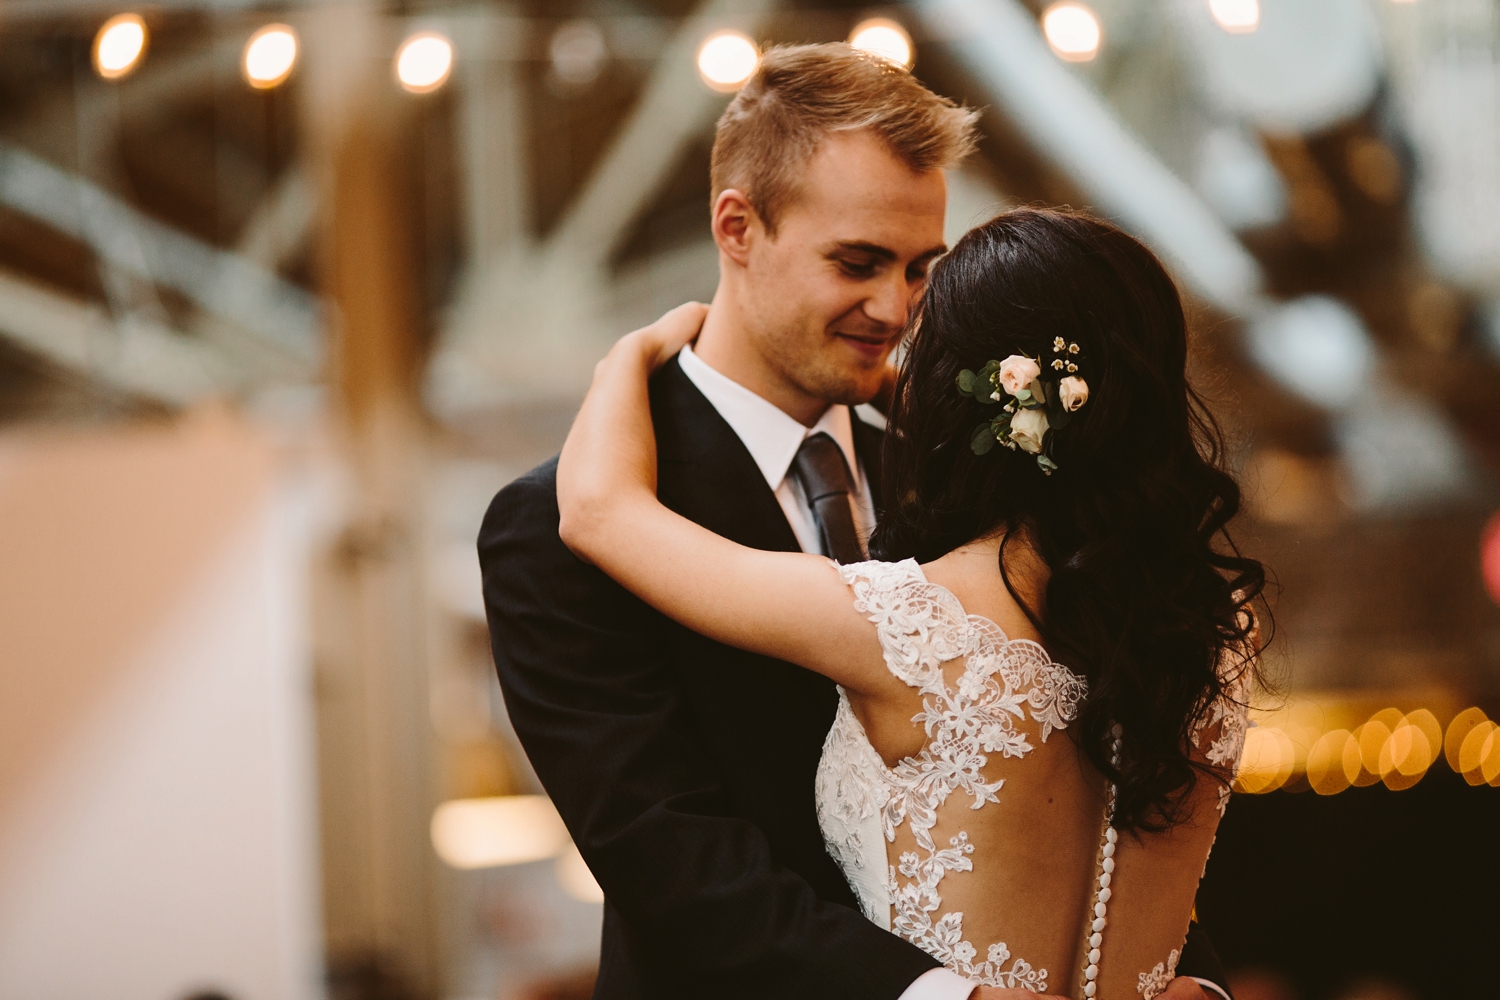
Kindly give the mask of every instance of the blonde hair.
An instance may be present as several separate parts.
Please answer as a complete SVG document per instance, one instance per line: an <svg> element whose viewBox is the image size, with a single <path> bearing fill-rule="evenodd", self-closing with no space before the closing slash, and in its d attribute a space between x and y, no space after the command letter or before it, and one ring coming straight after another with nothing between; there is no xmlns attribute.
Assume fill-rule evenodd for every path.
<svg viewBox="0 0 1500 1000"><path fill-rule="evenodd" d="M795 198L801 172L821 141L829 134L872 130L896 156L916 172L952 167L975 148L974 127L978 114L930 91L907 71L843 43L774 46L766 50L758 68L718 120L711 162L712 199L730 187L742 190L773 236L779 214Z"/></svg>

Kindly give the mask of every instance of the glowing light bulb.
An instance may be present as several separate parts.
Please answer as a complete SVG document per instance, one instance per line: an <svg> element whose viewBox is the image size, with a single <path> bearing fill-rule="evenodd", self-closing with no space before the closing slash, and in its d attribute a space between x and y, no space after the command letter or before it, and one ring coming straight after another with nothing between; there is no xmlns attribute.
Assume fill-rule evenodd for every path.
<svg viewBox="0 0 1500 1000"><path fill-rule="evenodd" d="M450 75L454 59L453 45L448 38L438 32L421 32L410 36L401 46L396 57L396 75L403 88L413 93L429 93L442 87Z"/></svg>
<svg viewBox="0 0 1500 1000"><path fill-rule="evenodd" d="M97 73L106 80L118 80L128 75L138 66L144 54L149 39L144 21L138 14L126 13L111 18L98 30L93 47L93 63Z"/></svg>
<svg viewBox="0 0 1500 1000"><path fill-rule="evenodd" d="M1048 7L1042 17L1043 32L1054 53L1064 60L1079 62L1092 60L1097 55L1102 43L1102 28L1096 15L1089 7L1073 0L1064 0Z"/></svg>
<svg viewBox="0 0 1500 1000"><path fill-rule="evenodd" d="M854 29L849 38L849 43L853 48L878 56L895 65L909 70L914 64L914 47L910 36L900 23L886 18L873 18L862 22Z"/></svg>
<svg viewBox="0 0 1500 1000"><path fill-rule="evenodd" d="M1214 19L1224 31L1233 34L1244 34L1256 31L1260 18L1260 7L1259 0L1209 0L1209 8Z"/></svg>
<svg viewBox="0 0 1500 1000"><path fill-rule="evenodd" d="M461 869L473 869L531 862L557 856L568 845L568 833L550 800L541 795L519 795L502 797L454 800L443 803L434 812L430 826L431 839L436 853L449 866Z"/></svg>
<svg viewBox="0 0 1500 1000"><path fill-rule="evenodd" d="M268 89L276 87L289 77L295 65L298 53L298 44L296 35L292 28L283 24L272 24L261 28L252 35L245 47L242 60L242 69L249 84L258 89Z"/></svg>
<svg viewBox="0 0 1500 1000"><path fill-rule="evenodd" d="M760 59L759 48L747 35L736 31L722 31L710 35L700 46L697 56L697 67L702 78L712 89L726 93L738 90L756 72Z"/></svg>

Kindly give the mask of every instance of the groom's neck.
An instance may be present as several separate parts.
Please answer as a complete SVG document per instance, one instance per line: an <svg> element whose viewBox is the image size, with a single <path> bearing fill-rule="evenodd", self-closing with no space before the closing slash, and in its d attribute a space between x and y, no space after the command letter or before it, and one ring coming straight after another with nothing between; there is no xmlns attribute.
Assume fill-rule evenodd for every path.
<svg viewBox="0 0 1500 1000"><path fill-rule="evenodd" d="M829 407L830 403L803 390L767 356L766 338L757 336L754 318L745 312L744 304L721 284L693 348L694 353L710 367L760 396L806 426L813 427Z"/></svg>

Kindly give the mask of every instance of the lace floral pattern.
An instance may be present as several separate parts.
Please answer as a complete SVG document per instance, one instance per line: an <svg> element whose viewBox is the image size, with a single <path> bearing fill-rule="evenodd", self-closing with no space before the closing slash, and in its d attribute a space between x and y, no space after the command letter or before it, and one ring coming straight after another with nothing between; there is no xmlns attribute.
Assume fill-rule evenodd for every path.
<svg viewBox="0 0 1500 1000"><path fill-rule="evenodd" d="M1152 1000L1166 990L1171 981L1175 978L1175 970L1181 953L1174 948L1165 963L1159 963L1148 973L1140 973L1137 991L1145 1000Z"/></svg>
<svg viewBox="0 0 1500 1000"><path fill-rule="evenodd" d="M1249 673L1248 669L1240 669L1235 676L1225 678L1222 693L1199 717L1192 729L1192 740L1197 743L1205 729L1217 725L1220 730L1205 753L1207 760L1226 774L1226 783L1218 788L1217 811L1221 817L1225 814L1230 794L1230 785L1236 776L1250 722L1248 715Z"/></svg>
<svg viewBox="0 0 1500 1000"><path fill-rule="evenodd" d="M981 962L977 948L963 937L963 912L941 913L940 884L947 872L973 870L973 846L961 830L939 849L932 835L939 807L955 792L972 799L973 810L996 801L1004 780L987 782L982 772L991 754L1021 758L1033 748L1015 721L1030 718L1039 724L1043 740L1075 719L1087 688L1084 680L1050 658L1038 643L1009 639L992 621L966 614L954 594L926 580L914 560L895 563L870 562L838 567L854 593L856 608L875 624L887 665L894 675L921 692L924 710L912 720L924 725L929 744L918 755L902 760L894 769L878 768L884 789L831 787L836 778L820 769L819 801L826 834L836 825L844 831L841 838L829 838L830 850L841 864L867 854L855 834L865 813L880 798L880 830L890 843L901 825L907 823L921 852L905 852L889 871L886 901L860 899L868 910L885 901L894 912L892 931L927 951L956 973L981 984L1045 992L1048 972L1012 955L1004 941L990 944ZM858 725L841 696L839 721L830 733L825 753L852 754ZM966 656L965 671L952 687L945 682L942 665ZM845 870L854 882L867 863L857 860Z"/></svg>

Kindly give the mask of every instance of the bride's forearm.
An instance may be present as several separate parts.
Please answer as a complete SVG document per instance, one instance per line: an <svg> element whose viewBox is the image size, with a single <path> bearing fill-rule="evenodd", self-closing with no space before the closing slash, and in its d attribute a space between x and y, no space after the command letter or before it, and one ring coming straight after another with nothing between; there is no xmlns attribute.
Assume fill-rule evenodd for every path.
<svg viewBox="0 0 1500 1000"><path fill-rule="evenodd" d="M598 562L599 548L618 538L636 506L632 501L655 503L656 465L654 429L651 421L648 380L653 370L674 354L700 327L706 307L690 304L672 311L655 324L623 337L596 367L593 381L563 449L558 468L558 491L561 537L580 557Z"/></svg>

